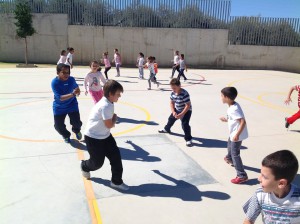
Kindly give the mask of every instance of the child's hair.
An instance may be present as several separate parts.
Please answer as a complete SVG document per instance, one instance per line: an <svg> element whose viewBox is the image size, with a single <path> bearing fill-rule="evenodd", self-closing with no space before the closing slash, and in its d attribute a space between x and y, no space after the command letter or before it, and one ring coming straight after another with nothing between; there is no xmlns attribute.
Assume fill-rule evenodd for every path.
<svg viewBox="0 0 300 224"><path fill-rule="evenodd" d="M70 47L67 47L67 51L69 52L70 51Z"/></svg>
<svg viewBox="0 0 300 224"><path fill-rule="evenodd" d="M60 55L64 55L66 52L66 50L62 50Z"/></svg>
<svg viewBox="0 0 300 224"><path fill-rule="evenodd" d="M118 82L114 80L108 80L105 84L103 88L104 94L104 95L107 99L109 96L110 95L108 94L115 95L116 92L119 91L123 92L123 86Z"/></svg>
<svg viewBox="0 0 300 224"><path fill-rule="evenodd" d="M75 49L71 47L69 48L69 52L73 51Z"/></svg>
<svg viewBox="0 0 300 224"><path fill-rule="evenodd" d="M63 63L59 63L56 68L57 74L58 74L65 68L67 68L69 71L70 73L70 66Z"/></svg>
<svg viewBox="0 0 300 224"><path fill-rule="evenodd" d="M91 67L93 63L100 65L100 63L98 61L94 60L90 62L89 67ZM99 66L97 70L97 71L101 71L101 67Z"/></svg>
<svg viewBox="0 0 300 224"><path fill-rule="evenodd" d="M148 60L152 63L154 59L153 60L153 56L150 56L146 59Z"/></svg>
<svg viewBox="0 0 300 224"><path fill-rule="evenodd" d="M234 101L238 94L238 92L236 88L234 87L226 87L222 89L221 92L225 97L227 97L233 101Z"/></svg>
<svg viewBox="0 0 300 224"><path fill-rule="evenodd" d="M276 152L275 152L265 157L262 162L262 166L269 168L272 170L272 174L275 176L275 180L284 179L286 179L289 185L292 182L296 175L298 170L298 161L296 157L291 151L287 150L281 150Z"/></svg>
<svg viewBox="0 0 300 224"><path fill-rule="evenodd" d="M170 81L170 85L173 86L180 86L181 84L179 79L175 78L174 78Z"/></svg>
<svg viewBox="0 0 300 224"><path fill-rule="evenodd" d="M113 49L117 52L118 52L118 49Z"/></svg>
<svg viewBox="0 0 300 224"><path fill-rule="evenodd" d="M176 55L179 55L179 51L177 49L175 52Z"/></svg>
<svg viewBox="0 0 300 224"><path fill-rule="evenodd" d="M103 54L104 56L108 56L108 52L104 52Z"/></svg>
<svg viewBox="0 0 300 224"><path fill-rule="evenodd" d="M184 54L181 54L181 58L184 59Z"/></svg>
<svg viewBox="0 0 300 224"><path fill-rule="evenodd" d="M152 56L154 62L156 59L153 55L153 58Z"/></svg>
<svg viewBox="0 0 300 224"><path fill-rule="evenodd" d="M144 57L144 54L141 52L139 52L139 55L142 57Z"/></svg>

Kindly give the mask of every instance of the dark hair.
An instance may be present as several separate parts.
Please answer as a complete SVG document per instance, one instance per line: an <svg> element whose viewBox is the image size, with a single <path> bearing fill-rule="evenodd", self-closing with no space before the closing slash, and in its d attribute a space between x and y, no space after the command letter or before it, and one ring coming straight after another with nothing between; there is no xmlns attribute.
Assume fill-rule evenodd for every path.
<svg viewBox="0 0 300 224"><path fill-rule="evenodd" d="M144 54L141 52L139 52L139 55L142 57L144 57Z"/></svg>
<svg viewBox="0 0 300 224"><path fill-rule="evenodd" d="M156 58L153 56L154 57L152 57L155 62Z"/></svg>
<svg viewBox="0 0 300 224"><path fill-rule="evenodd" d="M296 175L298 170L298 161L296 157L291 151L287 150L281 150L276 152L275 152L265 157L262 162L262 166L269 168L272 170L272 174L275 176L275 180L284 179L286 179L289 185L292 182Z"/></svg>
<svg viewBox="0 0 300 224"><path fill-rule="evenodd" d="M114 49L114 50L118 52L118 49Z"/></svg>
<svg viewBox="0 0 300 224"><path fill-rule="evenodd" d="M176 55L179 55L179 51L177 49L175 52Z"/></svg>
<svg viewBox="0 0 300 224"><path fill-rule="evenodd" d="M181 84L179 79L175 78L174 78L170 81L170 85L180 86Z"/></svg>
<svg viewBox="0 0 300 224"><path fill-rule="evenodd" d="M153 60L153 56L149 56L148 59L148 60L152 63L154 59Z"/></svg>
<svg viewBox="0 0 300 224"><path fill-rule="evenodd" d="M123 92L123 86L118 82L114 80L108 80L105 84L103 88L104 94L104 95L107 99L109 96L109 94L115 95L116 92L119 91Z"/></svg>
<svg viewBox="0 0 300 224"><path fill-rule="evenodd" d="M89 66L90 68L92 64L95 63L99 65L101 64L97 61L95 60L94 60L90 62ZM99 66L97 70L97 71L101 71L101 67Z"/></svg>
<svg viewBox="0 0 300 224"><path fill-rule="evenodd" d="M67 51L70 51L70 47L67 47Z"/></svg>
<svg viewBox="0 0 300 224"><path fill-rule="evenodd" d="M184 54L181 54L181 56L184 60Z"/></svg>
<svg viewBox="0 0 300 224"><path fill-rule="evenodd" d="M233 101L234 101L238 94L237 89L234 87L226 87L222 89L221 92L225 97L227 97Z"/></svg>
<svg viewBox="0 0 300 224"><path fill-rule="evenodd" d="M70 72L70 66L63 63L59 63L61 64L58 64L56 68L57 74L58 74L65 68L67 68Z"/></svg>
<svg viewBox="0 0 300 224"><path fill-rule="evenodd" d="M60 55L64 55L65 52L66 54L66 50L62 50Z"/></svg>
<svg viewBox="0 0 300 224"><path fill-rule="evenodd" d="M69 51L73 51L75 49L71 47L70 46Z"/></svg>

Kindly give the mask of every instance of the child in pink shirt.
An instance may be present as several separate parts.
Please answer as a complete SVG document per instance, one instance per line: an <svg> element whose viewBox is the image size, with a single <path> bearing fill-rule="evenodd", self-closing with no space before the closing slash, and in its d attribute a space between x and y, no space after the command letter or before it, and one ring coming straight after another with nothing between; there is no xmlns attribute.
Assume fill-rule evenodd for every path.
<svg viewBox="0 0 300 224"><path fill-rule="evenodd" d="M96 61L92 61L90 64L91 71L87 74L84 80L85 94L86 96L88 93L87 88L87 84L88 86L89 92L95 104L99 101L100 101L103 96L103 92L102 87L100 83L100 79L102 81L103 85L107 82L106 81L99 69L99 63Z"/></svg>
<svg viewBox="0 0 300 224"><path fill-rule="evenodd" d="M108 52L104 52L103 55L102 63L105 65L105 69L104 73L106 77L107 81L108 79L108 74L107 74L108 72L111 68L111 66L108 55Z"/></svg>
<svg viewBox="0 0 300 224"><path fill-rule="evenodd" d="M113 62L115 63L116 67L117 73L116 77L119 77L120 75L120 67L122 63L121 56L118 51L118 49L115 49L114 52L114 58Z"/></svg>

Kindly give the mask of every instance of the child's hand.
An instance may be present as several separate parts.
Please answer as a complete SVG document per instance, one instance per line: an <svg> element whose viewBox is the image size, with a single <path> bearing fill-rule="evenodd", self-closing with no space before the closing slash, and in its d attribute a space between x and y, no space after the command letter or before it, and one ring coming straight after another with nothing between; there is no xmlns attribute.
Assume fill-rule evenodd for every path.
<svg viewBox="0 0 300 224"><path fill-rule="evenodd" d="M235 142L239 141L239 135L235 135L233 138L234 143Z"/></svg>
<svg viewBox="0 0 300 224"><path fill-rule="evenodd" d="M113 123L116 123L117 119L117 114L114 114L112 118Z"/></svg>
<svg viewBox="0 0 300 224"><path fill-rule="evenodd" d="M74 89L73 92L75 95L79 96L80 95L80 91L79 87L78 87Z"/></svg>
<svg viewBox="0 0 300 224"><path fill-rule="evenodd" d="M223 122L227 122L228 121L227 118L223 117L222 117L219 119Z"/></svg>
<svg viewBox="0 0 300 224"><path fill-rule="evenodd" d="M176 118L177 114L175 111L171 114Z"/></svg>
<svg viewBox="0 0 300 224"><path fill-rule="evenodd" d="M290 102L292 102L291 98L287 98L285 101L285 104L288 105L289 105Z"/></svg>
<svg viewBox="0 0 300 224"><path fill-rule="evenodd" d="M182 119L184 115L185 114L180 114L182 113L178 114L175 118L180 119Z"/></svg>
<svg viewBox="0 0 300 224"><path fill-rule="evenodd" d="M87 96L88 95L88 91L85 91L85 95Z"/></svg>

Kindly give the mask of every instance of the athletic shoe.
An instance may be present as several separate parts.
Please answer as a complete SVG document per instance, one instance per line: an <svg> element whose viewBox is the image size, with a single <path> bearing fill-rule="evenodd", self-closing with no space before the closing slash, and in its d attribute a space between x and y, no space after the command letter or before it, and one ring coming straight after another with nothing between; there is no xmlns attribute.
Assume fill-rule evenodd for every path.
<svg viewBox="0 0 300 224"><path fill-rule="evenodd" d="M186 141L186 146L191 147L192 147L193 143L192 144L192 140L188 141Z"/></svg>
<svg viewBox="0 0 300 224"><path fill-rule="evenodd" d="M157 131L160 133L170 133L170 131L166 131L164 128Z"/></svg>
<svg viewBox="0 0 300 224"><path fill-rule="evenodd" d="M82 172L82 176L86 178L86 179L90 179L90 172L83 171L82 166L82 160L80 163L80 168Z"/></svg>
<svg viewBox="0 0 300 224"><path fill-rule="evenodd" d="M64 138L64 142L67 143L71 143L71 141L69 137L68 138Z"/></svg>
<svg viewBox="0 0 300 224"><path fill-rule="evenodd" d="M157 89L159 87L160 83L158 81L157 84Z"/></svg>
<svg viewBox="0 0 300 224"><path fill-rule="evenodd" d="M233 166L233 161L227 158L227 156L225 156L224 159L225 162L230 165Z"/></svg>
<svg viewBox="0 0 300 224"><path fill-rule="evenodd" d="M147 90L151 90L151 88L147 88Z"/></svg>
<svg viewBox="0 0 300 224"><path fill-rule="evenodd" d="M115 77L120 77L120 75L116 75Z"/></svg>
<svg viewBox="0 0 300 224"><path fill-rule="evenodd" d="M81 140L82 139L82 135L81 132L77 132L79 133L76 133L76 136L77 140Z"/></svg>
<svg viewBox="0 0 300 224"><path fill-rule="evenodd" d="M231 183L236 184L240 184L247 181L248 179L248 177L240 178L241 177L237 177L233 179L232 178Z"/></svg>
<svg viewBox="0 0 300 224"><path fill-rule="evenodd" d="M288 122L286 117L285 120L286 124L285 122L285 128L289 128L290 124Z"/></svg>
<svg viewBox="0 0 300 224"><path fill-rule="evenodd" d="M129 190L129 186L124 183L123 183L119 185L117 185L111 182L110 184L112 188L114 188L118 190L125 191Z"/></svg>

